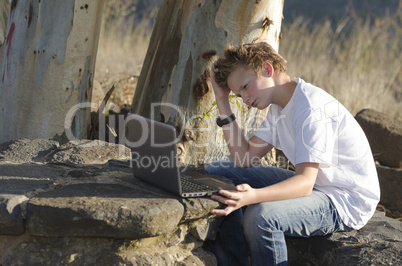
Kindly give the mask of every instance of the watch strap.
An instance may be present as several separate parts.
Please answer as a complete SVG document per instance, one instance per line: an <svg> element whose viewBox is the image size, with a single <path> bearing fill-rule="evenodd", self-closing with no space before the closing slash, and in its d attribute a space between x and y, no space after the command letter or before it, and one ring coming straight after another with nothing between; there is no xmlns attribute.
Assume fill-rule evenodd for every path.
<svg viewBox="0 0 402 266"><path fill-rule="evenodd" d="M232 112L232 114L224 119L220 119L219 115L216 119L216 122L219 127L221 127L228 124L232 123L236 118L234 114Z"/></svg>

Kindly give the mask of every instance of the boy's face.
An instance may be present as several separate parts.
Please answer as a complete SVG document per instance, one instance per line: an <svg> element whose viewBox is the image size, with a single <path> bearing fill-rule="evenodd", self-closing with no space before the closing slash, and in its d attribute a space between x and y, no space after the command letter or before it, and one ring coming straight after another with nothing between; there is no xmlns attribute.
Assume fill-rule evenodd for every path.
<svg viewBox="0 0 402 266"><path fill-rule="evenodd" d="M272 102L272 89L274 85L272 78L268 75L266 71L262 71L261 75L258 76L256 72L252 69L239 66L229 76L227 82L230 90L237 96L242 98L243 102L249 106L257 108L261 110L267 108Z"/></svg>

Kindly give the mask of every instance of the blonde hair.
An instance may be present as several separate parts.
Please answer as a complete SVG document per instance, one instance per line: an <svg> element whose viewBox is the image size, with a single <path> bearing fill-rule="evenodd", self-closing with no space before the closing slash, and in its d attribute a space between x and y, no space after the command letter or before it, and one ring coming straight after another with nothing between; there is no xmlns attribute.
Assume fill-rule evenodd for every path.
<svg viewBox="0 0 402 266"><path fill-rule="evenodd" d="M215 75L215 79L219 86L224 87L228 87L227 80L229 76L237 67L242 66L246 68L253 69L259 76L264 62L269 62L273 66L274 70L277 74L286 73L286 60L281 56L266 42L257 42L259 43L244 44L236 47L230 44L225 47L223 57L219 58L216 63L216 68L220 70Z"/></svg>

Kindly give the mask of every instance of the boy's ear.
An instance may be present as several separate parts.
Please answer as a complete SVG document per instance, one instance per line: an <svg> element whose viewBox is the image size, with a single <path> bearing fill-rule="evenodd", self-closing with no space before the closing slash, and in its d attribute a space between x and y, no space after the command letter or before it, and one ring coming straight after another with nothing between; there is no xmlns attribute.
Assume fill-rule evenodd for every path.
<svg viewBox="0 0 402 266"><path fill-rule="evenodd" d="M274 69L272 65L268 62L264 62L263 65L263 74L266 74L269 78L273 76L272 75L274 74Z"/></svg>

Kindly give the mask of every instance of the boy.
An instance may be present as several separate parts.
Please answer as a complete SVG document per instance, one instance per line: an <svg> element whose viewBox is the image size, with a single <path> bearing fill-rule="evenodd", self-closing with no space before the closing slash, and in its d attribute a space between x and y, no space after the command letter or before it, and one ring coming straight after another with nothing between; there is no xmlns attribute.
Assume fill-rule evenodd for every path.
<svg viewBox="0 0 402 266"><path fill-rule="evenodd" d="M237 186L237 191L229 191L221 190L212 198L226 205L226 209L214 209L213 214L226 216L213 247L220 265L247 265L249 255L252 265L287 265L287 253L285 236L309 237L362 228L373 215L380 196L379 183L373 158L368 142L362 130L351 114L335 99L323 90L308 83L299 78L292 81L286 73L285 60L265 42L242 45L238 47L226 46L223 57L217 60L212 67L211 80L220 116L217 120L217 124L222 127L233 162L213 162L205 168L209 173L224 176L232 180ZM231 110L228 98L230 91L241 97L245 104L260 109L269 108L266 119L261 125L254 136L248 140L243 136ZM295 172L268 166L252 165L255 160L267 154L274 146L281 149L295 167ZM243 216L241 210L242 206L248 206Z"/></svg>

